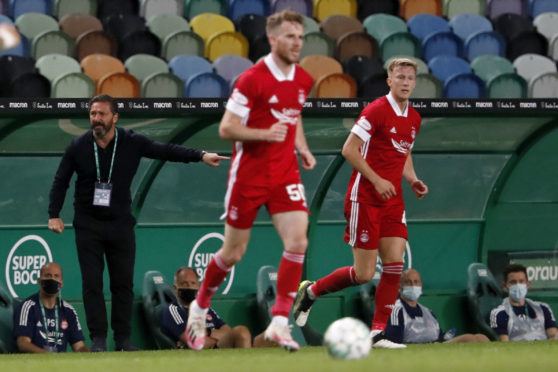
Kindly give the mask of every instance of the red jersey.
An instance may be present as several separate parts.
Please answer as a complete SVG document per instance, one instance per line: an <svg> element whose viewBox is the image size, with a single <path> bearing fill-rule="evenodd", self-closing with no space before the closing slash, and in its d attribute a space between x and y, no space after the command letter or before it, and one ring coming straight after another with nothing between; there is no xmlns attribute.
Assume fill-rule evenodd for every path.
<svg viewBox="0 0 558 372"><path fill-rule="evenodd" d="M249 184L253 186L264 186L275 185L300 179L297 157L295 151L295 141L297 124L305 101L312 88L313 81L311 76L298 65L293 65L291 71L288 75L284 75L275 63L270 54L263 60L244 72L239 78L225 108L243 118L243 125L253 128L265 129L270 127L278 121L288 123L289 128L285 141L275 143L264 141L235 141L229 174L229 190L235 183L242 184Z"/></svg>
<svg viewBox="0 0 558 372"><path fill-rule="evenodd" d="M372 102L364 108L358 120L353 127L351 131L365 142L360 150L368 165L381 177L389 181L394 185L397 195L387 200L382 199L370 182L357 171L353 169L348 188L346 198L352 201L381 206L403 204L402 189L402 174L407 157L410 153L421 124L421 117L409 104L406 110L402 113L391 93Z"/></svg>

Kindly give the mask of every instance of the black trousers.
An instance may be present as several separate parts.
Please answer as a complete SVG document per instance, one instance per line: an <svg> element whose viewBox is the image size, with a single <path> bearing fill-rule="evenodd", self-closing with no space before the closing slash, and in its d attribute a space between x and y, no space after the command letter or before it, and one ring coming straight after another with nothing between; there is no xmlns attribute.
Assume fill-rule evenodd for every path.
<svg viewBox="0 0 558 372"><path fill-rule="evenodd" d="M75 225L75 232L78 257L81 270L83 298L87 325L90 331L90 338L99 337L106 338L108 329L107 314L103 292L103 275L106 257L110 282L110 289L112 297L111 325L116 343L120 342L130 337L131 331L131 320L133 301L133 280L135 257L135 242L134 225L129 223L114 223L114 221L87 221L90 223Z"/></svg>

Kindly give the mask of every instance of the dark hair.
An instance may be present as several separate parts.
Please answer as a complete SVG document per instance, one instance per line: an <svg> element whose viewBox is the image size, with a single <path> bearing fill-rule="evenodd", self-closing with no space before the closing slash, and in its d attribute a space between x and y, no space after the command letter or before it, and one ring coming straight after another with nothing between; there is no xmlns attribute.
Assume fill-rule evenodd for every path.
<svg viewBox="0 0 558 372"><path fill-rule="evenodd" d="M277 13L272 14L267 18L266 25L266 33L269 34L276 28L280 26L284 22L294 22L303 25L304 17L300 14L292 10L288 9Z"/></svg>
<svg viewBox="0 0 558 372"><path fill-rule="evenodd" d="M526 267L520 264L510 264L505 267L504 272L504 281L507 282L509 274L515 272L523 272L527 279L527 272Z"/></svg>
<svg viewBox="0 0 558 372"><path fill-rule="evenodd" d="M187 266L180 266L176 271L174 277L174 282L176 283L177 278L179 274L183 271L192 271L196 276L199 281L199 276L195 269L191 267Z"/></svg>
<svg viewBox="0 0 558 372"><path fill-rule="evenodd" d="M89 104L89 109L91 109L93 103L98 102L107 102L110 104L110 108L113 115L118 113L118 108L116 103L114 99L109 95L105 94L101 94L95 96L90 99Z"/></svg>

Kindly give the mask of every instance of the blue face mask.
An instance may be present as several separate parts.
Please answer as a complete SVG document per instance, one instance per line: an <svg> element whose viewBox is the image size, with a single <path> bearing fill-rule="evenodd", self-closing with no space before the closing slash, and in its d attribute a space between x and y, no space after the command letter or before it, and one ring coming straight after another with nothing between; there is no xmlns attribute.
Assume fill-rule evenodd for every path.
<svg viewBox="0 0 558 372"><path fill-rule="evenodd" d="M402 289L401 295L407 299L413 301L417 301L420 296L421 296L422 292L422 287L420 286L403 286Z"/></svg>
<svg viewBox="0 0 558 372"><path fill-rule="evenodd" d="M520 284L515 284L509 287L509 294L513 301L518 302L522 301L526 296L527 292L527 286L526 284L518 283Z"/></svg>

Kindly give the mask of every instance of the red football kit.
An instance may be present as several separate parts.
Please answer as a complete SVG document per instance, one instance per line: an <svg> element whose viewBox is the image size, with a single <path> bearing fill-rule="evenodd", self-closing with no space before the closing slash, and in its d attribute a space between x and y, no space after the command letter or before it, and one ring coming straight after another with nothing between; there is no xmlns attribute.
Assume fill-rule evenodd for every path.
<svg viewBox="0 0 558 372"><path fill-rule="evenodd" d="M243 124L251 128L266 129L280 121L288 124L288 132L283 142L252 141L235 141L234 144L225 202L225 211L228 224L237 228L251 228L260 206L265 204L270 214L296 210L307 210L303 187L301 183L295 147L295 141L298 121L305 101L312 88L313 81L310 75L297 65L293 65L289 74L286 75L277 67L270 54L261 61L243 73L236 82L235 87L226 105L226 109L241 117Z"/></svg>
<svg viewBox="0 0 558 372"><path fill-rule="evenodd" d="M345 232L344 240L352 246L365 249L378 249L378 238L394 236L408 239L403 198L402 193L402 174L407 157L410 153L421 124L421 117L409 104L403 113L390 93L366 105L351 132L364 141L361 153L370 167L381 177L391 182L396 189L396 196L386 200L382 199L370 181L365 178L357 170L353 170L348 187L345 204L345 216L348 222Z"/></svg>

